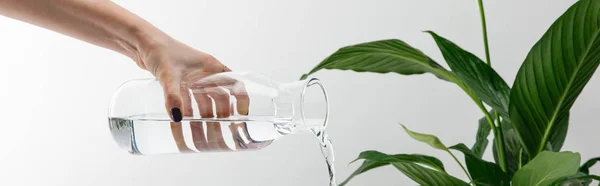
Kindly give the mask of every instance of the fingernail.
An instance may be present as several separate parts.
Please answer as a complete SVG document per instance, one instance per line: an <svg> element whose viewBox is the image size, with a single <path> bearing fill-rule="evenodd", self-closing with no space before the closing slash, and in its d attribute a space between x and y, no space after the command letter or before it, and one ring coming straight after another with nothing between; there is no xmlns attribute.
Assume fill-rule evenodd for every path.
<svg viewBox="0 0 600 186"><path fill-rule="evenodd" d="M179 108L172 108L171 110L171 114L174 121L175 122L180 122L182 119L182 114Z"/></svg>

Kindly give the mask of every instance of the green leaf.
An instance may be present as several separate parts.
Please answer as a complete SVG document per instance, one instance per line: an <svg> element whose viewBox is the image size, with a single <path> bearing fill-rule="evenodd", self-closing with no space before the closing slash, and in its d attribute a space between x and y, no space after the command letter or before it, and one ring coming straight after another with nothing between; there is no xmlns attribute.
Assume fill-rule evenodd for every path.
<svg viewBox="0 0 600 186"><path fill-rule="evenodd" d="M510 89L506 82L488 65L480 59L471 53L461 48L455 44L431 31L427 31L433 37L441 51L446 61L453 72L479 99L487 104L497 111L501 116L506 117L508 116L509 97Z"/></svg>
<svg viewBox="0 0 600 186"><path fill-rule="evenodd" d="M576 175L579 167L580 159L579 153L567 152L559 152L543 151L526 165L517 171L512 179L513 185L516 186L543 186L550 185L556 181L564 177Z"/></svg>
<svg viewBox="0 0 600 186"><path fill-rule="evenodd" d="M359 156L354 162L362 159L388 163L399 161L405 161L417 163L425 165L441 172L445 172L445 169L441 161L434 157L424 155L416 154L402 154L390 155L376 151L363 151Z"/></svg>
<svg viewBox="0 0 600 186"><path fill-rule="evenodd" d="M343 47L328 57L314 68L308 73L303 75L300 79L304 79L309 75L314 73L322 69L352 70L358 72L388 73L393 72L400 74L407 75L431 73L443 80L450 80L454 78L452 74L437 63L428 57L419 50L412 47L403 41L395 39L381 40Z"/></svg>
<svg viewBox="0 0 600 186"><path fill-rule="evenodd" d="M429 169L422 166L414 163L404 162L395 162L391 164L402 172L408 177L414 181L421 185L442 186L450 185L455 186L468 186L469 184L445 173Z"/></svg>
<svg viewBox="0 0 600 186"><path fill-rule="evenodd" d="M507 175L511 178L519 168L519 154L521 151L522 147L513 129L507 129L503 128L504 141L505 147L505 154L507 166ZM497 164L499 161L497 155L497 148L496 144L493 144L494 159ZM528 154L524 151L520 161L524 164L527 163L528 158ZM503 122L503 125L510 124L510 122Z"/></svg>
<svg viewBox="0 0 600 186"><path fill-rule="evenodd" d="M461 163L448 149L436 136L428 134L424 134L415 132L408 129L403 125L402 126L403 128L412 138L425 143L436 149L443 150L450 154L463 170L465 174L469 177L469 181L471 178L467 171ZM395 165L398 169L399 167Z"/></svg>
<svg viewBox="0 0 600 186"><path fill-rule="evenodd" d="M586 186L590 184L591 184L592 180L595 180L600 181L600 176L594 175L589 175L584 173L578 172L576 175L572 176L562 177L564 178L559 179L552 184L552 186Z"/></svg>
<svg viewBox="0 0 600 186"><path fill-rule="evenodd" d="M472 148L471 149L476 156L480 158L482 157L486 149L489 142L488 139L487 139L490 133L491 129L491 127L486 118L487 117L481 117L483 118L479 119L478 130L476 136L476 140ZM492 111L492 113L494 112L496 111Z"/></svg>
<svg viewBox="0 0 600 186"><path fill-rule="evenodd" d="M600 0L580 0L573 5L559 18L553 24L538 42L532 48L517 74L510 97L509 113L517 134L526 151L533 157L538 153L545 149L548 141L553 142L552 135L557 133L561 135L553 135L561 137L564 132L554 130L566 130L568 122L568 113L574 102L590 79L600 63Z"/></svg>
<svg viewBox="0 0 600 186"><path fill-rule="evenodd" d="M396 162L414 163L415 164L424 165L432 169L446 174L444 167L441 161L434 157L424 155L414 154L402 154L390 155L375 151L366 151L361 153L357 159L352 162L359 160L364 160L361 166L350 175L346 180L339 184L341 186L346 185L350 180L359 175L370 170Z"/></svg>
<svg viewBox="0 0 600 186"><path fill-rule="evenodd" d="M461 143L448 148L460 151L464 154L467 168L476 185L493 186L510 186L510 179L506 174L497 164L485 161L479 157L469 149L463 144Z"/></svg>
<svg viewBox="0 0 600 186"><path fill-rule="evenodd" d="M600 157L595 157L597 158L593 158L584 163L580 168L579 171L586 174L589 174L589 168L596 164L596 163L600 161Z"/></svg>
<svg viewBox="0 0 600 186"><path fill-rule="evenodd" d="M563 145L567 135L568 129L568 124L570 116L571 115L567 112L563 119L556 124L556 128L551 131L550 137L548 141L546 146L550 148L546 148L546 150L550 150L555 152L559 152L561 149Z"/></svg>
<svg viewBox="0 0 600 186"><path fill-rule="evenodd" d="M437 149L443 150L447 150L447 148L436 136L428 134L425 134L414 132L408 129L403 125L402 124L403 129L414 139L428 144L433 147Z"/></svg>
<svg viewBox="0 0 600 186"><path fill-rule="evenodd" d="M343 186L345 185L356 176L373 169L384 166L389 165L389 163L375 161L369 160L365 160L361 166L356 170L345 180L339 184L339 186Z"/></svg>

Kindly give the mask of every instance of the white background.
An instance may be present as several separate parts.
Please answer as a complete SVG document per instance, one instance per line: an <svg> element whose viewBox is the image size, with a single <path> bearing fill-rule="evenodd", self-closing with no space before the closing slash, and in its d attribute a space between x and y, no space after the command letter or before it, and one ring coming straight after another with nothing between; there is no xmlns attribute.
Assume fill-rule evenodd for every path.
<svg viewBox="0 0 600 186"><path fill-rule="evenodd" d="M40 185L73 186L86 185L103 186L192 185L196 186L243 185L277 186L282 185L326 185L327 173L315 139L308 135L297 135L284 138L264 150L258 152L153 156L132 156L119 149L113 141L107 127L107 108L111 94L123 82L132 78L151 77L148 73L139 69L131 60L118 54L27 24L0 17L0 185ZM293 81L341 46L381 39L400 38L442 63L442 58L433 41L423 30L433 30L483 58L484 54L477 7L474 0L381 0L373 1L343 0L329 1L315 0L293 1L260 0L246 1L217 0L188 1L116 1L183 42L215 56L234 70L267 73L280 81ZM411 139L403 132L397 122L403 123L413 130L437 135L448 145L463 142L469 146L473 144L478 119L481 115L477 108L455 85L438 80L431 75L401 76L394 74L355 73L348 71L322 71L315 75L323 80L331 96L332 109L329 132L335 144L339 179L345 179L358 164L348 165L362 150L377 150L388 153L420 153L432 155L441 159L451 174L466 178L449 156ZM560 16L575 0L486 0L493 66L511 84L520 65L530 48L558 16ZM583 161L600 155L597 117L600 109L596 96L600 90L600 78L595 75L574 106L571 115L569 134L564 149L581 152ZM349 185L415 185L392 167L384 167L358 177ZM490 150L485 158L492 160ZM600 173L598 166L593 171Z"/></svg>

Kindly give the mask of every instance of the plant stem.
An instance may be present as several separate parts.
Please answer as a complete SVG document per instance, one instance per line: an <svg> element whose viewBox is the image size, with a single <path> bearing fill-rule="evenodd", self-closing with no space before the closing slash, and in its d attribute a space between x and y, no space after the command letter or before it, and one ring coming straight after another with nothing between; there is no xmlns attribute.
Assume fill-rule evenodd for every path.
<svg viewBox="0 0 600 186"><path fill-rule="evenodd" d="M497 122L497 126L501 126L501 122L500 117L498 112L495 112L494 118L495 116L495 121Z"/></svg>
<svg viewBox="0 0 600 186"><path fill-rule="evenodd" d="M485 115L485 116L493 131L495 138L495 142L497 146L498 150L497 150L500 167L505 173L506 171L506 163L505 152L503 136L501 129L500 129L495 125L494 120L487 110L485 108L481 102L477 102L477 104L481 110Z"/></svg>
<svg viewBox="0 0 600 186"><path fill-rule="evenodd" d="M486 56L486 60L487 64L491 66L491 62L489 48L487 32L487 28L485 14L484 8L482 0L478 0L478 3L480 14L482 25L483 37L485 50Z"/></svg>
<svg viewBox="0 0 600 186"><path fill-rule="evenodd" d="M497 156L501 158L499 158L499 163L502 170L506 172L507 170L507 165L505 156L504 139L503 131L501 125L502 125L499 114L497 111L495 114L495 119L497 122L497 131L495 131L495 139L496 139L495 143L496 143L498 148L501 148L500 151L496 151L503 154L502 156Z"/></svg>
<svg viewBox="0 0 600 186"><path fill-rule="evenodd" d="M507 171L507 167L505 155L504 142L503 131L502 133L501 125L502 125L498 115L495 116L498 121L498 126L496 126L493 119L480 101L476 101L477 104L482 111L486 116L489 123L492 127L495 137L495 142L499 150L497 151L498 153L499 162L501 169L505 172ZM481 19L483 36L485 51L487 64L491 67L491 62L489 46L486 20L483 2L482 0L477 0ZM500 127L500 130L497 129Z"/></svg>
<svg viewBox="0 0 600 186"><path fill-rule="evenodd" d="M447 149L446 148L446 152L450 154L452 157L459 165L463 171L468 177L470 181L471 184L474 185L475 185L473 180L472 178L465 168L462 164L456 157L454 154Z"/></svg>
<svg viewBox="0 0 600 186"><path fill-rule="evenodd" d="M522 166L522 158L523 148L520 148L518 156L518 168L519 170Z"/></svg>
<svg viewBox="0 0 600 186"><path fill-rule="evenodd" d="M503 136L501 129L499 131L497 126L495 125L494 120L482 103L462 82L457 79L452 79L452 81L460 87L476 104L484 114L494 133L495 138L495 142L498 148L497 154L499 161L500 166L502 170L506 172L506 167L507 167L506 163L505 152Z"/></svg>
<svg viewBox="0 0 600 186"><path fill-rule="evenodd" d="M497 154L499 162L501 169L505 172L507 171L507 167L505 153L504 143L502 131L499 131L497 126L495 125L494 120L484 106L480 100L468 89L464 83L457 79L454 75L449 72L444 72L446 73L442 73L449 81L453 82L461 88L477 105L484 114L494 133L495 138L495 142L498 148Z"/></svg>

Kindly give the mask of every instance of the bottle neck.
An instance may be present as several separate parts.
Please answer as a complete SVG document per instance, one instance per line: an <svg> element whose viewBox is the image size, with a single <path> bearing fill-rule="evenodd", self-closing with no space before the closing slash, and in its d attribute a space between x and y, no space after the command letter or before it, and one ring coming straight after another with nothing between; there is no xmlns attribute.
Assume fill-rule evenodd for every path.
<svg viewBox="0 0 600 186"><path fill-rule="evenodd" d="M277 114L279 118L286 118L291 119L292 124L296 127L314 129L316 128L324 130L327 126L329 114L329 106L327 93L324 87L317 78L307 79L308 80L299 81L282 85L281 89L286 95L281 97L284 99L276 100Z"/></svg>

